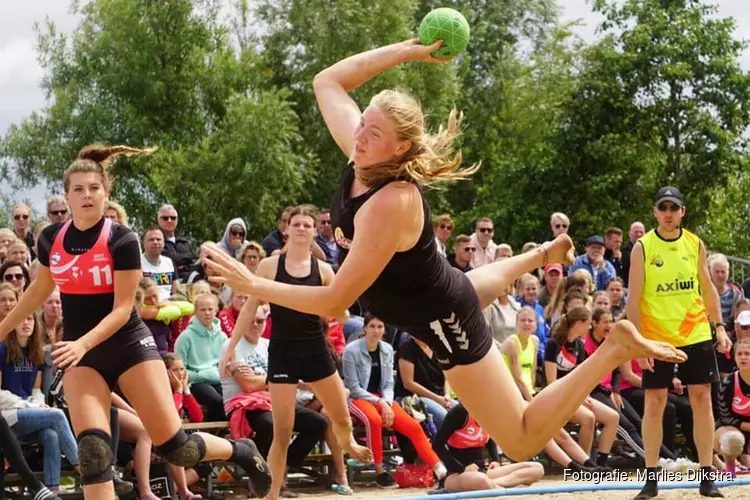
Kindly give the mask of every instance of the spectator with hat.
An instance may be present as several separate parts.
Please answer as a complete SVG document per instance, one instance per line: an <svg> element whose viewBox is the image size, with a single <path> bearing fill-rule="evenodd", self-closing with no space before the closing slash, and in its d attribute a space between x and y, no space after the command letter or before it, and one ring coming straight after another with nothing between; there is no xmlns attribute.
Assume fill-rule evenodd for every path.
<svg viewBox="0 0 750 500"><path fill-rule="evenodd" d="M584 269L590 273L596 286L597 290L605 290L609 281L617 275L614 266L604 258L605 248L605 242L603 236L595 235L587 238L585 254L578 256L568 272L571 274L579 269Z"/></svg>
<svg viewBox="0 0 750 500"><path fill-rule="evenodd" d="M549 264L543 268L544 274L544 285L539 292L537 299L540 305L544 308L549 304L563 276L563 266L560 264Z"/></svg>

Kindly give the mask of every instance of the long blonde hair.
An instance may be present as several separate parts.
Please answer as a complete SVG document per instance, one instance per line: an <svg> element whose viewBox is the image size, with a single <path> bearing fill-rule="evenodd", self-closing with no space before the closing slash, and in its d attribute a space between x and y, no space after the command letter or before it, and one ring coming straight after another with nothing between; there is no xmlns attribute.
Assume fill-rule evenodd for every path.
<svg viewBox="0 0 750 500"><path fill-rule="evenodd" d="M66 170L64 174L64 191L68 192L70 185L70 175L77 173L97 173L101 175L104 189L109 193L111 186L111 181L108 171L114 164L119 156L131 156L145 154L149 154L155 151L156 147L139 149L128 146L107 146L100 144L92 144L81 149L76 159Z"/></svg>
<svg viewBox="0 0 750 500"><path fill-rule="evenodd" d="M428 185L446 181L467 179L478 170L480 164L461 169L462 156L459 151L454 154L453 141L460 136L463 114L454 109L450 113L446 127L441 125L436 133L432 134L425 131L425 117L419 103L411 96L404 92L396 90L384 90L373 97L370 104L377 107L393 121L398 139L412 141L412 146L398 163L356 168L357 177L364 183L370 185L389 179L411 179L423 185Z"/></svg>

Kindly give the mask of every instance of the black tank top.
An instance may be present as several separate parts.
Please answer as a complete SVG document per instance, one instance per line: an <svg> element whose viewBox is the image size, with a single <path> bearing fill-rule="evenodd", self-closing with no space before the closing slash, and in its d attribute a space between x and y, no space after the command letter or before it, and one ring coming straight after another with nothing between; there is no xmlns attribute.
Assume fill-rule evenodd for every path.
<svg viewBox="0 0 750 500"><path fill-rule="evenodd" d="M396 253L391 259L376 280L359 298L362 306L385 322L406 329L410 326L423 326L450 313L453 309L453 303L458 300L459 281L456 275L459 271L451 267L446 259L438 254L433 231L429 206L420 188L424 218L423 228L416 244L409 250ZM357 212L372 196L395 179L382 181L361 195L354 197L350 196L354 175L354 169L351 162L344 170L331 207L331 214L335 240L340 248L339 261L345 260L354 235L354 219Z"/></svg>
<svg viewBox="0 0 750 500"><path fill-rule="evenodd" d="M305 342L318 341L326 337L320 316L304 313L272 303L270 304L272 321L271 342L286 341ZM286 253L279 256L275 281L293 285L322 286L322 280L317 259L311 256L310 274L302 278L290 276L285 267Z"/></svg>

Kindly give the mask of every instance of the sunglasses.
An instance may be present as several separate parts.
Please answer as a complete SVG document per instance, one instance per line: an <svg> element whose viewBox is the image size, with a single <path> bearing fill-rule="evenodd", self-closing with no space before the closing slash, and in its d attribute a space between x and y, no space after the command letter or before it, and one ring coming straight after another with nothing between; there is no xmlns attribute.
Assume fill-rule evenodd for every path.
<svg viewBox="0 0 750 500"><path fill-rule="evenodd" d="M56 216L63 215L67 214L67 209L62 209L64 210L58 210L50 211L49 214L52 215Z"/></svg>
<svg viewBox="0 0 750 500"><path fill-rule="evenodd" d="M478 228L477 230L482 233L491 233L493 232L493 228Z"/></svg>
<svg viewBox="0 0 750 500"><path fill-rule="evenodd" d="M160 216L160 219L164 221L176 221L178 217L176 216L168 216L164 215L166 216Z"/></svg>
<svg viewBox="0 0 750 500"><path fill-rule="evenodd" d="M3 276L4 280L5 281L20 281L24 279L25 277L22 273L15 274L10 273Z"/></svg>
<svg viewBox="0 0 750 500"><path fill-rule="evenodd" d="M463 250L469 252L474 252L476 251L476 247L467 247Z"/></svg>
<svg viewBox="0 0 750 500"><path fill-rule="evenodd" d="M233 236L240 237L244 238L246 232L233 230L229 233Z"/></svg>
<svg viewBox="0 0 750 500"><path fill-rule="evenodd" d="M451 231L453 230L453 226L451 225L447 225L441 224L439 227L441 228L439 229Z"/></svg>
<svg viewBox="0 0 750 500"><path fill-rule="evenodd" d="M333 223L329 220L321 220L320 223L322 225L330 225Z"/></svg>
<svg viewBox="0 0 750 500"><path fill-rule="evenodd" d="M566 224L555 224L554 228L556 229L567 228L568 228L568 225Z"/></svg>
<svg viewBox="0 0 750 500"><path fill-rule="evenodd" d="M29 215L27 214L17 214L15 215L14 216L14 220L27 220L29 219Z"/></svg>
<svg viewBox="0 0 750 500"><path fill-rule="evenodd" d="M664 212L668 211L673 212L679 212L682 208L674 204L669 205L665 204L659 204L656 209L660 212Z"/></svg>
<svg viewBox="0 0 750 500"><path fill-rule="evenodd" d="M741 330L750 330L750 325L738 325Z"/></svg>

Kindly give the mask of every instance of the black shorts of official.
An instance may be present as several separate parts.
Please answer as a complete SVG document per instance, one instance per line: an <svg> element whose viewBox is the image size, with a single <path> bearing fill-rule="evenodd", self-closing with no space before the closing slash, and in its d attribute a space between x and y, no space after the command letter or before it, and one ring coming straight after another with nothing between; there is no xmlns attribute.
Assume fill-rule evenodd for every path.
<svg viewBox="0 0 750 500"><path fill-rule="evenodd" d="M111 390L114 390L120 376L131 368L145 361L157 360L161 361L162 357L159 353L154 339L147 327L143 325L133 332L118 332L108 339L85 354L77 366L89 367L97 371L103 378Z"/></svg>
<svg viewBox="0 0 750 500"><path fill-rule="evenodd" d="M300 381L305 382L315 382L326 378L336 373L336 366L324 338L319 341L304 342L284 341L270 341L268 351L268 368L267 379L268 383L287 384L296 384Z"/></svg>
<svg viewBox="0 0 750 500"><path fill-rule="evenodd" d="M654 371L643 370L642 379L642 389L668 389L672 387L672 380L676 375L684 385L691 385L710 384L719 381L719 373L714 345L712 339L687 346L679 347L687 356L687 361L677 364L677 371L675 375L675 363L671 363L654 360Z"/></svg>
<svg viewBox="0 0 750 500"><path fill-rule="evenodd" d="M444 371L459 365L469 365L478 362L488 354L494 343L490 328L484 317L478 295L469 279L460 270L454 269L459 274L456 286L451 296L453 301L449 309L442 311L441 318L436 320L431 323L413 326L398 326L403 330L407 332L414 337L426 343L433 351L438 362Z"/></svg>

